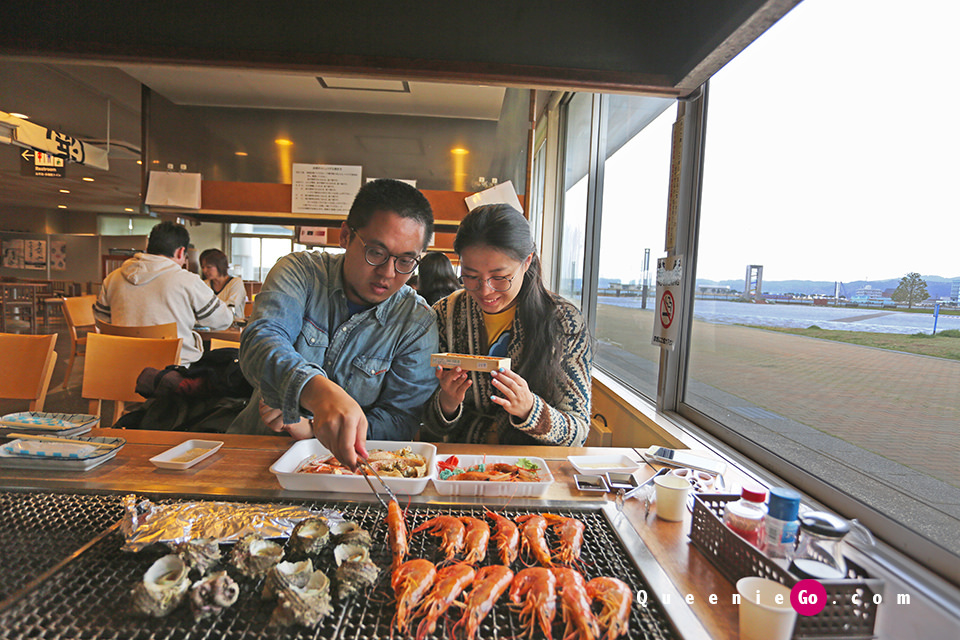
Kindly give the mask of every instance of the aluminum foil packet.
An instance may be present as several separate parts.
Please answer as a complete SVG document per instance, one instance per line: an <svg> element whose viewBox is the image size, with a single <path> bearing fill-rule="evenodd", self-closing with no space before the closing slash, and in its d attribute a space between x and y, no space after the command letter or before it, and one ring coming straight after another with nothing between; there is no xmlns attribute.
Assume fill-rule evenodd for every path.
<svg viewBox="0 0 960 640"><path fill-rule="evenodd" d="M300 505L253 504L237 502L187 502L157 505L147 499L139 499L134 494L123 497L124 516L120 526L126 541L123 550L137 551L156 543L174 544L197 538L212 538L221 543L232 543L251 533L256 533L265 538L288 538L297 523L308 517L320 516L326 519L331 526L345 520L340 512L330 509L315 511Z"/></svg>

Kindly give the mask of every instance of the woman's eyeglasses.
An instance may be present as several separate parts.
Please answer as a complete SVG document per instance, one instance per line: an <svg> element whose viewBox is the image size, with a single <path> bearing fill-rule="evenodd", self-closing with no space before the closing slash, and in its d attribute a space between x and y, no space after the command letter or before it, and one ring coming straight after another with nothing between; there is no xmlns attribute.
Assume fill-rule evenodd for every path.
<svg viewBox="0 0 960 640"><path fill-rule="evenodd" d="M485 282L492 290L499 292L504 292L509 290L512 286L512 282L519 272L509 276L494 276L484 279L470 275L461 275L460 281L464 288L469 291L475 291L480 289Z"/></svg>

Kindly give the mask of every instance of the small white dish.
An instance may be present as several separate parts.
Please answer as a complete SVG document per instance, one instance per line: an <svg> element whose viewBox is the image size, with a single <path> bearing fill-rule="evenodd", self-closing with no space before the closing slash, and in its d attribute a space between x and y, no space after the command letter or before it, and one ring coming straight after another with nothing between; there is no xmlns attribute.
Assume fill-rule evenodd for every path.
<svg viewBox="0 0 960 640"><path fill-rule="evenodd" d="M191 439L149 459L151 463L160 468L182 470L189 468L212 455L223 446L223 442Z"/></svg>
<svg viewBox="0 0 960 640"><path fill-rule="evenodd" d="M581 475L601 475L611 472L632 473L641 467L645 463L633 459L624 454L609 454L605 455L573 456L568 456L567 459Z"/></svg>

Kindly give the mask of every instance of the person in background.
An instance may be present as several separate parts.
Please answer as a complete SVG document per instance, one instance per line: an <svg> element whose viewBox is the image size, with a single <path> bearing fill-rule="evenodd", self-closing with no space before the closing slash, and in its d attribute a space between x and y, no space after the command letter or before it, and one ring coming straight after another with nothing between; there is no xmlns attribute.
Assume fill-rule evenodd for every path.
<svg viewBox="0 0 960 640"><path fill-rule="evenodd" d="M447 296L460 288L460 283L448 257L443 252L430 252L421 259L418 271L419 275L418 292L424 297L428 304L433 305L439 300Z"/></svg>
<svg viewBox="0 0 960 640"><path fill-rule="evenodd" d="M146 253L137 253L118 268L106 276L94 307L95 316L106 322L126 326L148 326L176 322L178 335L183 341L181 351L181 364L186 365L197 361L203 353L201 337L192 328L199 324L216 330L229 328L234 319L232 313L199 277L183 268L190 232L182 225L168 220L155 225L149 235Z"/></svg>
<svg viewBox="0 0 960 640"><path fill-rule="evenodd" d="M210 287L220 300L230 307L237 319L243 319L246 300L246 293L243 283L242 278L228 275L228 262L227 257L220 249L212 248L203 251L199 258L204 280Z"/></svg>
<svg viewBox="0 0 960 640"><path fill-rule="evenodd" d="M465 291L456 292L435 304L441 352L510 357L512 368L489 373L465 372L459 368L435 370L440 385L425 409L425 435L459 442L582 446L588 434L591 402L592 341L581 315L573 305L545 289L529 224L522 214L507 205L485 205L472 210L461 222L453 246L460 259L461 279Z"/></svg>
<svg viewBox="0 0 960 640"><path fill-rule="evenodd" d="M256 308L241 338L240 359L242 370L255 389L251 402L229 428L233 433L258 433L285 432L297 440L315 436L346 466L356 469L357 457L366 457L365 439L410 440L418 427L423 406L437 386L429 361L437 346L437 331L433 312L411 288L404 286L431 238L434 223L431 205L418 190L400 181L380 179L362 185L339 232L342 254L299 252L284 256L270 271L257 297Z"/></svg>

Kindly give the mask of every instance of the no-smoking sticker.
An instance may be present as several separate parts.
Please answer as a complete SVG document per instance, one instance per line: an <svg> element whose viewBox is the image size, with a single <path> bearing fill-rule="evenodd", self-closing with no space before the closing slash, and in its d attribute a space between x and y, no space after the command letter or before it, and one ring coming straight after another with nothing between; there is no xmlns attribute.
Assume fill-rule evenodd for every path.
<svg viewBox="0 0 960 640"><path fill-rule="evenodd" d="M679 335L677 329L679 323L674 322L678 309L678 303L682 298L680 291L682 271L682 256L671 256L664 258L659 258L657 262L657 307L656 311L659 321L653 323L653 333L652 344L673 350Z"/></svg>
<svg viewBox="0 0 960 640"><path fill-rule="evenodd" d="M675 311L674 299L672 293L667 289L660 298L659 313L661 325L665 328L669 328L673 322Z"/></svg>

